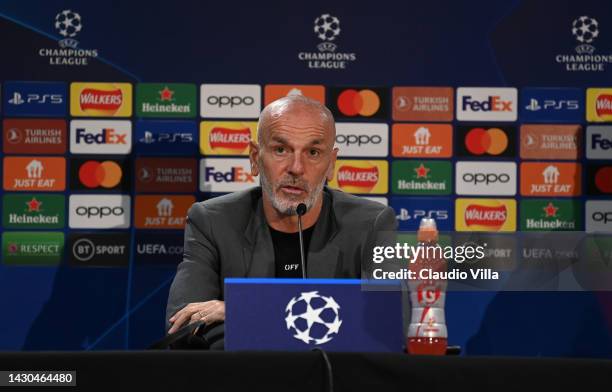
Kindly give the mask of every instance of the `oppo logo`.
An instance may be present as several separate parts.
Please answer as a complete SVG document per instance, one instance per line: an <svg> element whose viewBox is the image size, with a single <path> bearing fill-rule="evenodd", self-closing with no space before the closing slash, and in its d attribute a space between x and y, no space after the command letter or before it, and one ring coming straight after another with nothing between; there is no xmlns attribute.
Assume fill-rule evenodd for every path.
<svg viewBox="0 0 612 392"><path fill-rule="evenodd" d="M336 137L336 143L340 145L344 145L349 146L355 144L359 146L366 144L379 144L383 141L381 136L377 135L367 135L363 134L359 135L353 134L338 134Z"/></svg>
<svg viewBox="0 0 612 392"><path fill-rule="evenodd" d="M604 212L600 211L596 211L591 216L593 221L597 222L601 222L605 224L612 222L612 211L608 211Z"/></svg>
<svg viewBox="0 0 612 392"><path fill-rule="evenodd" d="M229 106L231 107L243 105L248 106L252 105L256 102L252 96L246 96L242 97L238 96L220 96L212 95L207 98L207 102L209 105L221 107L225 106Z"/></svg>
<svg viewBox="0 0 612 392"><path fill-rule="evenodd" d="M505 173L498 174L494 173L465 173L462 177L463 181L468 183L472 183L475 185L485 183L486 185L496 183L508 183L510 180L510 176Z"/></svg>
<svg viewBox="0 0 612 392"><path fill-rule="evenodd" d="M123 207L119 206L112 207L106 206L81 206L76 208L76 215L89 218L94 217L102 218L112 216L118 217L124 215L125 211Z"/></svg>

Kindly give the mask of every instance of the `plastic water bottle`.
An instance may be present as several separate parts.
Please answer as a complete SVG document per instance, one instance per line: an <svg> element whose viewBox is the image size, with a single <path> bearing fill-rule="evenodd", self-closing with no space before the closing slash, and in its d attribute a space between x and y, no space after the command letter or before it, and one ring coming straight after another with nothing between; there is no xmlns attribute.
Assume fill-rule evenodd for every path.
<svg viewBox="0 0 612 392"><path fill-rule="evenodd" d="M412 308L407 340L407 349L410 354L433 355L445 355L447 344L447 330L444 311L447 280L437 279L419 279L421 269L429 269L433 271L446 271L446 263L440 252L433 252L431 248L438 245L438 232L435 220L430 218L422 218L417 234L418 247L424 248L417 259L410 266L410 271L415 271L417 279L411 279L409 283L411 304ZM427 255L427 247L431 247Z"/></svg>

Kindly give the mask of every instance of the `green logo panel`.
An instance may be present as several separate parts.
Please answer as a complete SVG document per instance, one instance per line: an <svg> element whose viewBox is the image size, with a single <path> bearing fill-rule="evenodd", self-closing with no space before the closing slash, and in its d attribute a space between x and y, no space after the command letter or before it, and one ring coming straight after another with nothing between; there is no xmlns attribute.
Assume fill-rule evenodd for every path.
<svg viewBox="0 0 612 392"><path fill-rule="evenodd" d="M65 196L61 195L37 194L5 194L3 201L3 228L32 229L59 229L65 227Z"/></svg>
<svg viewBox="0 0 612 392"><path fill-rule="evenodd" d="M192 84L169 83L165 84L157 83L142 83L137 85L136 90L136 114L140 117L182 118L192 118L196 116L197 109L196 104L196 86Z"/></svg>
<svg viewBox="0 0 612 392"><path fill-rule="evenodd" d="M570 200L542 199L533 199L529 200L522 200L520 203L520 231L575 231L582 230L582 207L580 201Z"/></svg>
<svg viewBox="0 0 612 392"><path fill-rule="evenodd" d="M392 192L396 194L419 195L450 195L452 190L451 172L451 165L450 161L405 160L400 161L394 161L392 164Z"/></svg>
<svg viewBox="0 0 612 392"><path fill-rule="evenodd" d="M38 265L58 265L61 261L64 245L64 234L61 232L4 232L2 236L2 254L4 264L9 265L37 266Z"/></svg>

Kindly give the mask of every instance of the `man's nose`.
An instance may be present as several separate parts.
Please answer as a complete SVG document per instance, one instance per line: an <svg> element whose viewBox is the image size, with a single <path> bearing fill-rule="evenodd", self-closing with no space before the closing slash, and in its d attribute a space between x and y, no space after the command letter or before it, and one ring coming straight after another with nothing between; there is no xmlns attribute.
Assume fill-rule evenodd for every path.
<svg viewBox="0 0 612 392"><path fill-rule="evenodd" d="M298 153L294 153L289 169L289 173L295 176L299 176L303 174L304 172L304 165L302 161L302 154Z"/></svg>

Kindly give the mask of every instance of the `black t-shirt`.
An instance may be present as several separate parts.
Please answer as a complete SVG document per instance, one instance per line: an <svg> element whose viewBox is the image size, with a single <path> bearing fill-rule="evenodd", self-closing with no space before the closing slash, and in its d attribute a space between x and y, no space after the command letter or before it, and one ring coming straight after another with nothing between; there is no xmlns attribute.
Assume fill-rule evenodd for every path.
<svg viewBox="0 0 612 392"><path fill-rule="evenodd" d="M273 243L275 260L275 276L278 278L302 278L302 273L299 242L299 233L289 233L281 232L269 227ZM308 249L313 231L315 226L302 231L303 235L305 264L307 261Z"/></svg>

